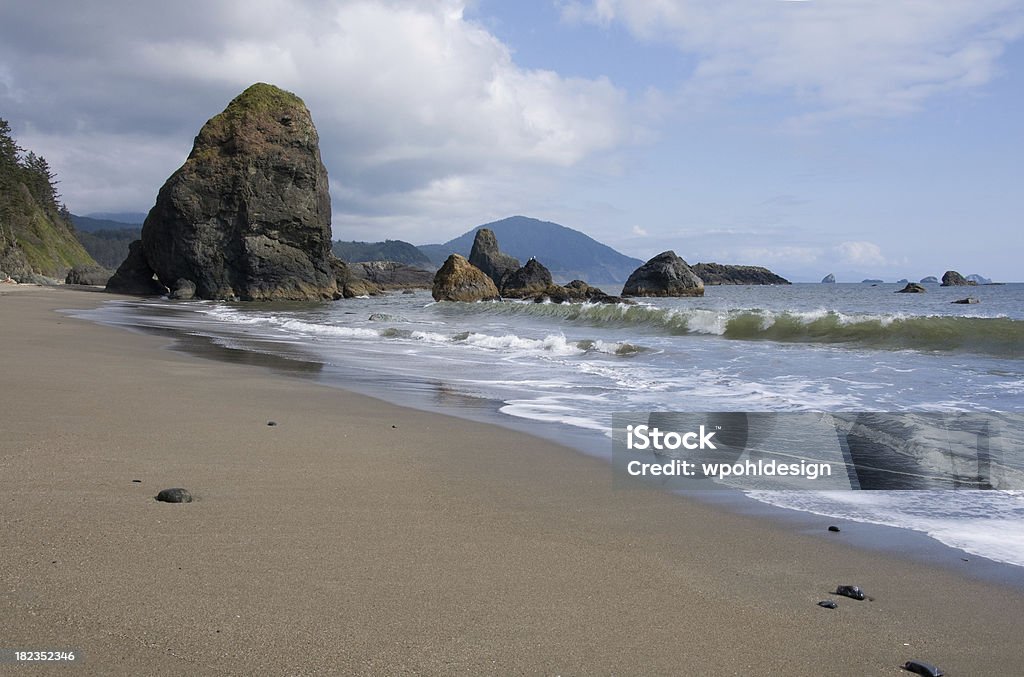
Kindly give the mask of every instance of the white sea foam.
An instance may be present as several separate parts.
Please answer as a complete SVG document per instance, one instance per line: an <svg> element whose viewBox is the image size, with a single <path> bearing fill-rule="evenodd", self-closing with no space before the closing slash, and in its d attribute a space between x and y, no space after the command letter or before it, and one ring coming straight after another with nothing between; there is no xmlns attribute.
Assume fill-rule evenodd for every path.
<svg viewBox="0 0 1024 677"><path fill-rule="evenodd" d="M781 507L848 520L910 529L924 533L947 545L1000 562L1024 566L1024 491L851 491L843 492L781 491L752 491L746 493L757 500Z"/></svg>

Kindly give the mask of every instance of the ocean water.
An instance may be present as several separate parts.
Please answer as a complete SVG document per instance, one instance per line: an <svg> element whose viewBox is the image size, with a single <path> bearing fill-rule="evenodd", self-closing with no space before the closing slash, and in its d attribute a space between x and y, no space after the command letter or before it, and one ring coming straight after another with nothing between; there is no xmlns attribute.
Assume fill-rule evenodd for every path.
<svg viewBox="0 0 1024 677"><path fill-rule="evenodd" d="M898 284L798 284L780 287L708 287L702 299L649 299L635 305L539 304L527 302L435 303L426 291L320 304L264 305L205 302L121 301L76 314L109 324L174 330L233 350L271 354L314 366L318 379L408 405L515 425L597 456L611 456L610 422L613 412L684 411L944 412L949 411L1024 412L1024 283L951 289L929 284L926 294L895 294ZM918 530L948 545L1001 562L1024 566L1024 491L890 492L750 491L750 497L772 505L854 521ZM969 295L981 302L958 306L950 302Z"/></svg>

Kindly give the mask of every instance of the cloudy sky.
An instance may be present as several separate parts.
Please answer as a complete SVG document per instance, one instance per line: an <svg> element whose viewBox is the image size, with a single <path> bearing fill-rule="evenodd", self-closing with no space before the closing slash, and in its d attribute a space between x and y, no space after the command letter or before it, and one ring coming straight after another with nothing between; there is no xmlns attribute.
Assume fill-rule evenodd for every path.
<svg viewBox="0 0 1024 677"><path fill-rule="evenodd" d="M951 269L1022 281L1024 188L1024 0L477 0L180 0L170 3L117 0L0 1L0 116L8 120L21 144L45 155L59 175L63 198L74 213L148 211L164 179L182 163L201 124L253 81L271 82L301 95L313 113L330 177L336 239L403 239L418 244L443 241L479 224L517 213L560 222L643 259L670 247L688 260L762 264L796 280L817 280L832 270L842 279L918 277Z"/></svg>

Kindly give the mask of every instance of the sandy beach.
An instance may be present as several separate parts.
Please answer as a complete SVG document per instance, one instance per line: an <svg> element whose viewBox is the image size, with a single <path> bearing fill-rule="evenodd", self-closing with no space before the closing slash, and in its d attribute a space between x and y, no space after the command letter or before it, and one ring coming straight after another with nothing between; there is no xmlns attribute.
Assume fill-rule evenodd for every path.
<svg viewBox="0 0 1024 677"><path fill-rule="evenodd" d="M166 349L165 338L99 326L63 315L57 309L94 307L112 297L68 288L0 287L0 649L78 649L85 674L448 674L899 675L904 661L916 658L940 665L948 675L1021 674L1023 592L959 576L950 571L844 545L843 540L795 533L770 522L651 491L613 489L608 465L522 433L396 406L250 365L205 360ZM185 505L160 504L152 497L166 487L187 487L197 500ZM838 584L860 584L874 600L859 602L829 595ZM6 674L65 672L66 665L2 666ZM822 609L817 601L837 598L839 609Z"/></svg>

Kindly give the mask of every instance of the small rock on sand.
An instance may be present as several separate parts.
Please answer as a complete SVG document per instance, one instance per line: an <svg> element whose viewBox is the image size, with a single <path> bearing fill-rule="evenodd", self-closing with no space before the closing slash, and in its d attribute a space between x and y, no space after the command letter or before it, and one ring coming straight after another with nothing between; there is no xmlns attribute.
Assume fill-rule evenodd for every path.
<svg viewBox="0 0 1024 677"><path fill-rule="evenodd" d="M845 596L857 600L864 600L866 596L863 590L859 586L853 585L841 585L837 587L835 594Z"/></svg>
<svg viewBox="0 0 1024 677"><path fill-rule="evenodd" d="M194 501L189 491L183 488L168 488L160 491L155 498L158 501L172 503L188 503Z"/></svg>
<svg viewBox="0 0 1024 677"><path fill-rule="evenodd" d="M910 660L903 665L903 669L927 677L941 677L945 674L941 669L934 665L920 661L914 660Z"/></svg>

